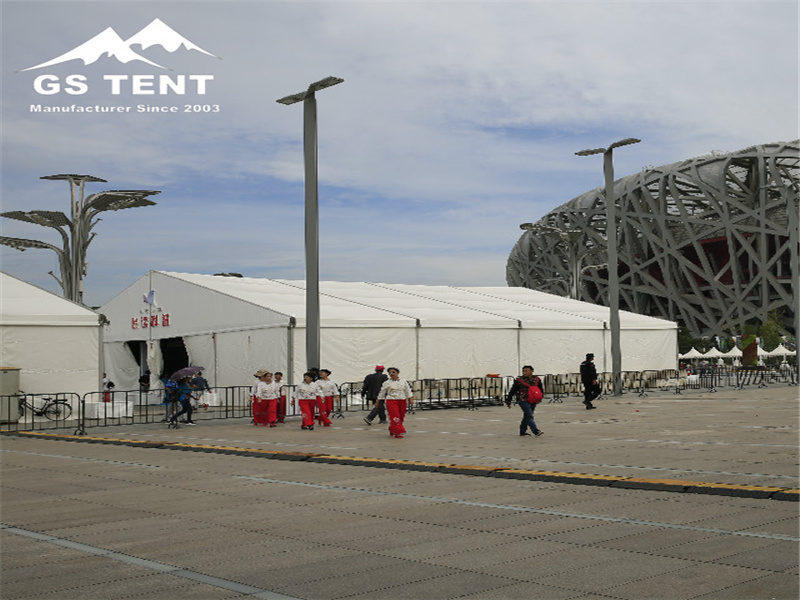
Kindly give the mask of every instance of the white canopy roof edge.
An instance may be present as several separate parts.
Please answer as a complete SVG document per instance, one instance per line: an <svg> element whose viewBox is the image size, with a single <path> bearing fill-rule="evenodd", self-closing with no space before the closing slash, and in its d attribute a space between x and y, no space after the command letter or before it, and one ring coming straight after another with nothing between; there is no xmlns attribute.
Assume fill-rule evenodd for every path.
<svg viewBox="0 0 800 600"><path fill-rule="evenodd" d="M321 281L319 287L323 364L334 371L338 381L354 381L377 364L393 364L414 378L476 377L491 373L516 374L521 364L535 364L539 373L575 372L586 351L602 358L609 352L609 308L523 288L431 286L383 283ZM104 333L110 357L134 354L126 364L124 377L135 383L137 361L156 371L180 358L179 348L186 347L190 363L206 365L216 385L237 385L252 378L253 367L281 369L297 380L307 366L305 355L305 280L264 279L155 271L148 272L101 308L111 322ZM629 370L674 368L676 356L676 323L622 311L621 320L624 351L623 368ZM159 359L157 340L165 340L165 354ZM153 290L157 307L142 301Z"/></svg>

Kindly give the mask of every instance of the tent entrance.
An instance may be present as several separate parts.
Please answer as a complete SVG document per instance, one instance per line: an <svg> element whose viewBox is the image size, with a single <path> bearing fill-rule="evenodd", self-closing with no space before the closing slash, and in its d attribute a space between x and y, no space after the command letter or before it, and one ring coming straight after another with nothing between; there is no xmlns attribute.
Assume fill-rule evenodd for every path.
<svg viewBox="0 0 800 600"><path fill-rule="evenodd" d="M160 347L163 358L163 372L168 376L182 368L189 366L189 358L182 336L175 338L160 339Z"/></svg>

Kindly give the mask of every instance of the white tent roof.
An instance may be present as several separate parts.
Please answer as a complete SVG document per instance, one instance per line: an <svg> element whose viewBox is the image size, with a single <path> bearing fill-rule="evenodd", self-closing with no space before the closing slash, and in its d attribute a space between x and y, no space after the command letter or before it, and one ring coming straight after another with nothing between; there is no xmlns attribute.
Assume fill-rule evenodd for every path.
<svg viewBox="0 0 800 600"><path fill-rule="evenodd" d="M609 308L523 288L434 286L355 282L324 282L320 283L321 321L325 327L417 327L500 328L594 329L602 330L609 317ZM280 280L228 277L158 271L161 275L185 281L293 318L300 327L305 326L305 280ZM622 329L671 329L677 327L674 323L621 310L620 319Z"/></svg>
<svg viewBox="0 0 800 600"><path fill-rule="evenodd" d="M272 311L284 315L287 321L290 317L294 318L297 326L305 327L305 291L303 282L265 279L230 277L169 272L155 272L162 275L181 280ZM320 302L321 321L328 327L416 327L416 321L410 316L385 310L366 304L359 304L335 294L323 293Z"/></svg>
<svg viewBox="0 0 800 600"><path fill-rule="evenodd" d="M708 358L717 358L722 357L725 355L720 350L715 347L713 347L703 354L703 357Z"/></svg>
<svg viewBox="0 0 800 600"><path fill-rule="evenodd" d="M459 289L486 297L486 304L492 306L494 310L521 320L524 327L532 329L546 321L548 328L559 327L561 323L569 319L573 327L584 329L603 329L610 316L610 309L605 306L520 287L464 287ZM620 311L620 324L622 329L677 329L677 323L626 311Z"/></svg>
<svg viewBox="0 0 800 600"><path fill-rule="evenodd" d="M740 348L734 346L732 349L723 354L723 357L730 358L735 358L742 357L743 354Z"/></svg>
<svg viewBox="0 0 800 600"><path fill-rule="evenodd" d="M683 354L679 354L679 358L702 358L704 355L696 349L693 346L687 353Z"/></svg>
<svg viewBox="0 0 800 600"><path fill-rule="evenodd" d="M76 326L99 325L99 315L93 311L5 273L0 272L0 286L2 302L0 302L0 325L39 325Z"/></svg>
<svg viewBox="0 0 800 600"><path fill-rule="evenodd" d="M766 356L790 356L796 353L788 349L782 344L778 344L780 345L771 351L761 353L761 355Z"/></svg>

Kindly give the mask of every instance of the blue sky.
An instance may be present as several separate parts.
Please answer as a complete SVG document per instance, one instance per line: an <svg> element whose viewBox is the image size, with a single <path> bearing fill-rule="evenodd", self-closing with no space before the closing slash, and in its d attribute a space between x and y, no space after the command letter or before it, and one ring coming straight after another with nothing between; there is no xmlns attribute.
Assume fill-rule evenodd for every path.
<svg viewBox="0 0 800 600"><path fill-rule="evenodd" d="M108 180L87 189L156 189L158 206L104 214L89 250L85 300L101 305L150 269L203 273L234 271L251 277L304 278L302 105L284 106L274 101L331 74L346 82L318 93L322 279L441 285L505 285L505 261L520 235L519 223L535 221L563 203L602 184L601 157L579 158L573 152L632 136L644 141L615 152L616 177L696 156L798 137L798 8L796 2L220 2L24 1L2 1L2 210L68 210L68 186L63 182L39 180L40 176L61 173L90 174ZM22 72L73 49L110 26L125 40L157 18L217 58L187 50L170 53L156 46L140 53L170 70L104 57L86 66L80 60ZM149 75L213 74L205 95L133 95L129 87L113 97L103 77L110 74ZM2 270L53 291L59 288L47 272L56 269L55 253L45 250L18 251L1 247ZM30 104L154 106L219 105L219 113L32 114ZM42 75L84 74L90 87L84 95L39 95L32 84ZM56 241L55 232L2 218L2 235Z"/></svg>

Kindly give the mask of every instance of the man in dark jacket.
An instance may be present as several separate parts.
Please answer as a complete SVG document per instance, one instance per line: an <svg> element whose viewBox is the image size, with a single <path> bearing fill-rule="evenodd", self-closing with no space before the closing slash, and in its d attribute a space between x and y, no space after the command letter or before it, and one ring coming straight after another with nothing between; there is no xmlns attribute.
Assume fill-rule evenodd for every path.
<svg viewBox="0 0 800 600"><path fill-rule="evenodd" d="M584 389L584 402L587 410L598 408L591 403L601 394L601 388L598 382L597 372L593 362L594 356L592 353L586 354L586 360L580 364L580 371L581 379Z"/></svg>
<svg viewBox="0 0 800 600"><path fill-rule="evenodd" d="M529 427L532 434L538 437L544 434L537 426L534 420L534 412L536 404L528 402L528 391L530 386L537 386L542 391L541 380L533 374L534 368L528 364L522 367L522 376L517 378L506 396L505 403L508 408L511 408L512 401L516 401L523 412L523 417L520 423L519 435L522 436L532 435L526 431Z"/></svg>
<svg viewBox="0 0 800 600"><path fill-rule="evenodd" d="M367 425L371 425L375 417L378 416L380 424L384 424L387 422L386 417L385 404L384 400L378 400L379 393L383 384L388 378L384 371L384 365L376 365L375 372L367 376L364 380L361 393L362 398L366 398L367 402L371 403L373 407L371 411L364 420Z"/></svg>

